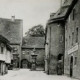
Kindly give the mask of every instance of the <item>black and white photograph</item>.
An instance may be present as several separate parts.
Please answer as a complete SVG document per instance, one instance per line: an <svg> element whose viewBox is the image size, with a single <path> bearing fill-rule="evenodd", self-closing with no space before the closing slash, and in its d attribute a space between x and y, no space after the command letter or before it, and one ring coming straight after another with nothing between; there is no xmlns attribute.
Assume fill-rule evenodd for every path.
<svg viewBox="0 0 80 80"><path fill-rule="evenodd" d="M80 80L80 32L80 0L0 0L0 80Z"/></svg>

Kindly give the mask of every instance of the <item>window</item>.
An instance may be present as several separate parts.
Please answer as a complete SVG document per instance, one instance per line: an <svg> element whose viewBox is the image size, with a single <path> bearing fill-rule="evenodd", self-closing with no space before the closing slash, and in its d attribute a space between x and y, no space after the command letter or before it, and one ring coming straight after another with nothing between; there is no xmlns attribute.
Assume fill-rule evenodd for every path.
<svg viewBox="0 0 80 80"><path fill-rule="evenodd" d="M5 48L1 47L1 53L2 55L4 50L3 49Z"/></svg>
<svg viewBox="0 0 80 80"><path fill-rule="evenodd" d="M72 17L74 21L75 18L75 9L73 9Z"/></svg>
<svg viewBox="0 0 80 80"><path fill-rule="evenodd" d="M69 34L69 40L71 38Z"/></svg>
<svg viewBox="0 0 80 80"><path fill-rule="evenodd" d="M22 51L22 54L25 54L25 51Z"/></svg>
<svg viewBox="0 0 80 80"><path fill-rule="evenodd" d="M67 43L68 46L66 47L70 47L71 45L71 37L69 33L69 35L68 38L69 36Z"/></svg>
<svg viewBox="0 0 80 80"><path fill-rule="evenodd" d="M63 55L61 54L58 55L58 60L63 60Z"/></svg>
<svg viewBox="0 0 80 80"><path fill-rule="evenodd" d="M60 35L60 42L63 42L63 35Z"/></svg>
<svg viewBox="0 0 80 80"><path fill-rule="evenodd" d="M72 47L74 43L74 32L72 32Z"/></svg>
<svg viewBox="0 0 80 80"><path fill-rule="evenodd" d="M77 63L77 57L75 57L74 65L78 64Z"/></svg>
<svg viewBox="0 0 80 80"><path fill-rule="evenodd" d="M18 51L17 47L13 47L13 53L14 53Z"/></svg>
<svg viewBox="0 0 80 80"><path fill-rule="evenodd" d="M76 28L76 44L78 41L78 28Z"/></svg>

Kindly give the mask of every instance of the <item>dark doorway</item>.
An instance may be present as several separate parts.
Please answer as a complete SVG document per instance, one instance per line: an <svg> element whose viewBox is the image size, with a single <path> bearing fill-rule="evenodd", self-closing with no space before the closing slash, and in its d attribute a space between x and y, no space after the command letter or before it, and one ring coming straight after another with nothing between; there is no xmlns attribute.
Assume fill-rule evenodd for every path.
<svg viewBox="0 0 80 80"><path fill-rule="evenodd" d="M28 60L27 59L23 59L22 61L21 59L21 67L24 68L28 68Z"/></svg>
<svg viewBox="0 0 80 80"><path fill-rule="evenodd" d="M71 56L70 63L70 77L74 76L73 75L73 56Z"/></svg>
<svg viewBox="0 0 80 80"><path fill-rule="evenodd" d="M58 59L57 68L57 73L58 75L62 75L63 73L63 54L59 54L57 58Z"/></svg>

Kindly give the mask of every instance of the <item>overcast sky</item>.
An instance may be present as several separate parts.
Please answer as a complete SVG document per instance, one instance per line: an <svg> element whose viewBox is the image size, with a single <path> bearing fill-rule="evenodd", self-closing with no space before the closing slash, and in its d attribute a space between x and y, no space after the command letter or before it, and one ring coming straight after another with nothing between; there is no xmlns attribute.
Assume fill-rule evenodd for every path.
<svg viewBox="0 0 80 80"><path fill-rule="evenodd" d="M40 24L41 24L45 27L47 20L49 19L50 13L56 12L59 8L60 6L60 1L62 0L0 0L0 17L7 18L11 18L11 16L15 15L15 18L18 18L23 19L23 34L27 31L29 31L27 30L33 26Z"/></svg>

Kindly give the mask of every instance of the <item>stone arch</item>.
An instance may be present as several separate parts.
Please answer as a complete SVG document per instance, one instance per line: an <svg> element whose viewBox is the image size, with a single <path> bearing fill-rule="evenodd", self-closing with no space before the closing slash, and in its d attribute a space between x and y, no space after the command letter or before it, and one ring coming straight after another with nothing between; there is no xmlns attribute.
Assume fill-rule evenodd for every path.
<svg viewBox="0 0 80 80"><path fill-rule="evenodd" d="M21 68L28 68L29 62L27 59L22 59L21 62Z"/></svg>

